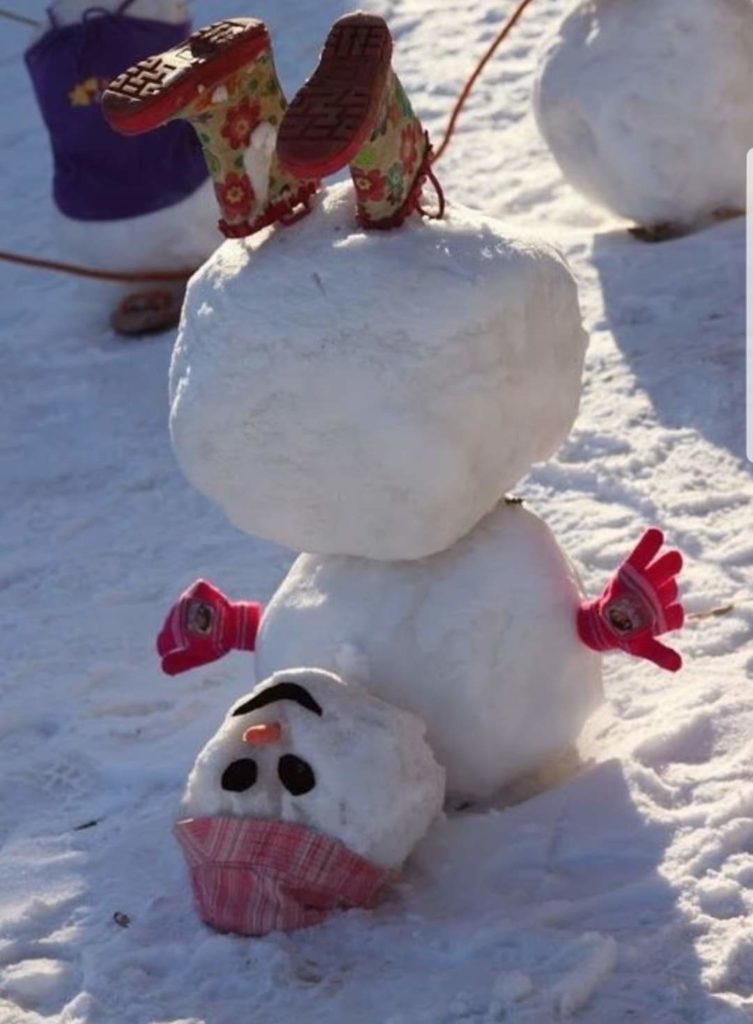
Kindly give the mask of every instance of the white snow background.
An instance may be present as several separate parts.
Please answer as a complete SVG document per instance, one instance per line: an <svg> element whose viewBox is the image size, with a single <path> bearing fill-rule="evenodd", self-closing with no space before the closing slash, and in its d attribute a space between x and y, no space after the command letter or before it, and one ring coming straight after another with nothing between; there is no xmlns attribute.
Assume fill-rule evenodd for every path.
<svg viewBox="0 0 753 1024"><path fill-rule="evenodd" d="M3 265L0 357L3 671L0 683L0 1019L3 1024L158 1024L349 1024L540 1023L571 1015L588 1024L728 1024L753 1020L753 556L751 467L744 461L744 223L736 220L683 240L651 247L631 240L620 225L579 199L563 181L532 125L530 94L537 44L567 6L566 0L537 0L474 91L451 149L438 169L449 196L558 241L574 265L591 340L581 414L559 457L532 472L518 490L549 523L595 593L645 526L658 523L686 554L684 594L690 613L733 603L729 613L690 623L680 641L687 667L677 677L615 655L607 659L606 703L584 735L578 774L522 803L460 812L437 825L413 859L402 883L375 912L353 912L306 931L254 940L215 935L197 922L170 824L188 768L228 706L251 686L252 659L239 655L174 680L161 676L152 641L172 598L199 574L209 577L234 597L269 598L291 555L238 533L181 478L168 445L166 385L172 336L136 343L118 342L106 327L108 288ZM436 139L465 77L511 7L511 0L384 0L363 5L388 17L396 38L396 67ZM21 60L25 30L4 21L0 26L2 246L64 259L48 232L50 169L47 144ZM349 8L343 0L260 0L255 4L196 2L197 23L244 12L267 20L286 87L292 92L312 68L330 22ZM41 14L42 0L16 5Z"/></svg>

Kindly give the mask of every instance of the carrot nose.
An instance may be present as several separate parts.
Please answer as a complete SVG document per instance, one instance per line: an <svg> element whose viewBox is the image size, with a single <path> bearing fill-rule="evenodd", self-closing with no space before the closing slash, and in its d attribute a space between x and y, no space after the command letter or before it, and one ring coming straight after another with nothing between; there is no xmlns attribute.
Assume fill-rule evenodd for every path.
<svg viewBox="0 0 753 1024"><path fill-rule="evenodd" d="M243 733L243 741L252 745L268 745L279 741L281 737L281 727L278 722L253 725Z"/></svg>

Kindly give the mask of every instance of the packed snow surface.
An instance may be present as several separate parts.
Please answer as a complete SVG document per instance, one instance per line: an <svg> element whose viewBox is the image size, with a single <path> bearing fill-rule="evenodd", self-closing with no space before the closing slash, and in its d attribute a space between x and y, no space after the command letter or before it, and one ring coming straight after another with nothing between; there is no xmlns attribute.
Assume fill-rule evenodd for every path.
<svg viewBox="0 0 753 1024"><path fill-rule="evenodd" d="M397 709L332 674L315 670L298 669L279 672L234 704L216 734L200 752L189 777L180 810L181 817L246 817L297 823L334 838L378 866L399 869L442 808L444 797L444 776L424 738L425 726L416 716ZM279 700L247 713L241 713L244 704L270 688L290 683L305 690L322 714L291 700ZM314 786L299 795L286 788L280 777L280 759L293 756L304 762L313 773ZM227 770L235 762L255 761L256 781L244 791L233 791L222 784ZM242 738L248 729L261 725L278 725L282 733L278 742L252 746Z"/></svg>
<svg viewBox="0 0 753 1024"><path fill-rule="evenodd" d="M251 688L251 656L238 654L173 680L160 675L152 643L170 603L199 575L236 597L269 599L289 568L290 555L232 529L219 509L196 493L175 464L167 431L166 382L173 336L124 344L107 331L108 298L92 284L2 264L0 411L2 673L0 687L0 1015L1 1024L418 1024L551 1024L569 1014L577 1024L749 1024L753 1008L753 477L744 456L744 223L740 219L665 245L643 246L565 183L532 122L531 93L537 48L570 7L564 0L536 0L481 79L437 172L449 198L503 219L511 233L544 232L564 250L578 280L589 343L581 411L568 441L516 487L583 572L587 592L597 594L641 529L655 521L686 554L683 591L692 618L677 642L687 665L676 677L617 654L604 658L604 703L587 724L581 743L582 768L568 780L519 804L470 807L437 823L410 858L400 885L376 911L346 913L310 930L251 941L213 934L196 919L181 855L170 829L195 753L213 736L222 712ZM507 0L362 0L393 25L397 71L437 143L457 92L511 8ZM70 254L46 229L51 190L48 146L21 60L26 30L3 21L0 44L3 248L62 258ZM200 0L193 7L197 24L235 13L261 17L269 24L288 96L310 72L332 21L348 8L338 0L296 0L295 11L278 0ZM44 0L28 0L16 9L41 17Z"/></svg>
<svg viewBox="0 0 753 1024"><path fill-rule="evenodd" d="M447 551L421 561L389 563L350 558L301 555L266 611L257 645L257 669L265 675L289 665L317 665L356 679L381 698L418 714L428 726L428 739L447 772L448 791L457 798L482 799L560 754L577 739L586 718L601 698L601 658L583 645L576 632L576 614L581 595L575 574L545 523L522 507L503 503L468 536Z"/></svg>
<svg viewBox="0 0 753 1024"><path fill-rule="evenodd" d="M576 189L609 209L644 225L671 223L690 226L714 213L745 209L745 155L753 143L753 5L750 0L581 0L554 31L541 60L534 94L539 127L562 171Z"/></svg>
<svg viewBox="0 0 753 1024"><path fill-rule="evenodd" d="M442 221L413 219L399 232L365 232L356 225L353 187L349 182L331 188L301 223L223 245L191 281L171 368L171 432L177 459L190 482L221 506L236 527L294 549L384 559L413 559L444 550L469 531L536 462L548 458L567 436L579 405L585 344L575 283L562 257L546 243L519 239L497 220L452 205Z"/></svg>

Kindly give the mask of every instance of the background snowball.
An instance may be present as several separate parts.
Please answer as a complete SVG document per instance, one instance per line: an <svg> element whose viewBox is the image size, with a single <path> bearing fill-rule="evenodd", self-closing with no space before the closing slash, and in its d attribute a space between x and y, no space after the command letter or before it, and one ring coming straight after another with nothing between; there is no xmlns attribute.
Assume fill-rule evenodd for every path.
<svg viewBox="0 0 753 1024"><path fill-rule="evenodd" d="M580 3L563 22L544 51L535 88L535 107L539 128L568 181L582 193L626 218L648 225L669 221L687 225L723 208L745 209L745 155L753 143L753 5L750 0L590 0Z"/></svg>
<svg viewBox="0 0 753 1024"><path fill-rule="evenodd" d="M572 744L601 695L601 659L578 641L574 619L581 595L577 578L546 525L524 508L502 504L471 535L447 552L412 564L370 562L358 559L301 555L265 612L257 648L258 671L268 674L287 663L315 663L329 669L346 671L383 699L418 713L427 724L427 738L447 774L448 791L460 797L483 798Z"/></svg>
<svg viewBox="0 0 753 1024"><path fill-rule="evenodd" d="M329 190L311 215L295 226L223 245L191 281L171 368L171 432L177 459L191 483L219 504L237 527L295 549L378 558L418 558L450 546L473 527L536 462L547 458L568 434L578 408L586 336L582 330L575 283L563 259L547 245L508 238L497 221L454 207L443 221L411 220L401 231L367 233L355 227L353 187L348 183Z"/></svg>
<svg viewBox="0 0 753 1024"><path fill-rule="evenodd" d="M253 696L285 680L303 687L323 710L321 716L287 699L236 717L231 713L251 697L237 701L217 732L200 753L188 780L181 808L181 817L226 816L272 819L302 824L340 840L349 848L379 866L398 869L443 807L444 776L424 738L425 726L415 715L402 711L327 672L301 669L281 672L254 688ZM307 792L294 796L280 783L279 760L288 754L304 761L312 769L316 784ZM246 791L234 792L221 788L223 773L234 762L251 758L256 762L256 781ZM283 727L280 742L254 747L242 741L244 731L255 724L277 722Z"/></svg>

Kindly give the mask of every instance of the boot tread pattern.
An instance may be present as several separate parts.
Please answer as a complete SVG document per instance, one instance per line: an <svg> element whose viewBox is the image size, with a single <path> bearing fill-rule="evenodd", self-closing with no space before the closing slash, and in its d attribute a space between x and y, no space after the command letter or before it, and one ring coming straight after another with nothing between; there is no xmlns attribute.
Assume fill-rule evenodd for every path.
<svg viewBox="0 0 753 1024"><path fill-rule="evenodd" d="M127 69L111 81L108 86L107 108L113 109L156 96L178 74L183 75L234 44L240 36L247 35L255 36L264 31L263 23L251 19L239 20L226 19L215 23L192 34L184 44L168 52L144 59Z"/></svg>
<svg viewBox="0 0 753 1024"><path fill-rule="evenodd" d="M197 59L206 59L214 56L236 41L237 37L251 30L254 35L257 31L260 23L249 20L240 20L226 19L210 25L193 33L189 38L188 43L192 56Z"/></svg>
<svg viewBox="0 0 753 1024"><path fill-rule="evenodd" d="M108 86L108 92L124 100L136 100L154 95L159 92L166 80L173 75L183 62L177 59L179 55L175 53L172 60L167 60L162 56L157 56L144 59L128 69L110 82Z"/></svg>
<svg viewBox="0 0 753 1024"><path fill-rule="evenodd" d="M349 139L362 123L371 102L371 92L345 86L331 81L325 84L307 87L305 96L286 113L285 125L287 138L316 141Z"/></svg>
<svg viewBox="0 0 753 1024"><path fill-rule="evenodd" d="M384 54L385 48L391 48L390 36L383 25L343 25L332 32L325 45L323 53L324 60L335 58L339 60L346 58L364 58L372 60L380 60Z"/></svg>
<svg viewBox="0 0 753 1024"><path fill-rule="evenodd" d="M366 15L355 15L334 27L326 41L318 69L302 89L287 111L283 125L284 145L320 142L346 143L360 131L373 108L375 69L389 66L392 49L391 35L383 21Z"/></svg>

